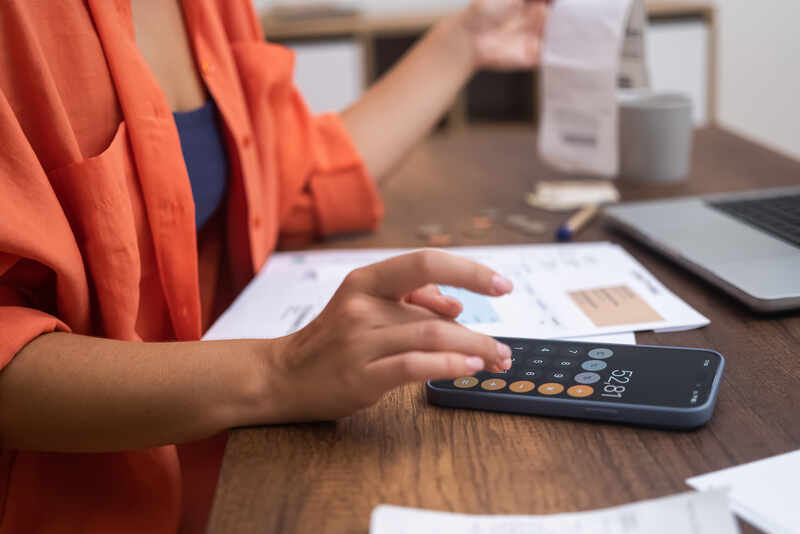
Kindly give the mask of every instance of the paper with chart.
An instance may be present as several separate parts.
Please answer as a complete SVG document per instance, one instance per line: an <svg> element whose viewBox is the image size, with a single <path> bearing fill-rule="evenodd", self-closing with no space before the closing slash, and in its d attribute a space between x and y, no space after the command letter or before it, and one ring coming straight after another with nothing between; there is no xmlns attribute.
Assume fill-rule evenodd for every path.
<svg viewBox="0 0 800 534"><path fill-rule="evenodd" d="M495 336L546 338L582 337L650 330L676 330L696 328L708 324L708 320L671 292L619 246L605 242L556 245L538 245L450 248L449 252L465 256L488 265L514 281L515 289L510 295L499 298L486 297L455 288L443 287L442 291L460 299L465 307L459 321L470 328ZM205 339L266 338L280 337L299 330L319 314L350 270L409 251L399 249L278 252L206 334Z"/></svg>
<svg viewBox="0 0 800 534"><path fill-rule="evenodd" d="M688 479L687 484L699 490L725 489L729 491L732 510L752 524L770 534L800 534L800 450Z"/></svg>
<svg viewBox="0 0 800 534"><path fill-rule="evenodd" d="M728 501L725 492L690 493L602 510L578 513L543 516L485 516L456 514L390 506L379 506L373 512L370 524L370 534L432 534L445 532L455 534L618 534L735 534L740 531L728 507Z"/></svg>

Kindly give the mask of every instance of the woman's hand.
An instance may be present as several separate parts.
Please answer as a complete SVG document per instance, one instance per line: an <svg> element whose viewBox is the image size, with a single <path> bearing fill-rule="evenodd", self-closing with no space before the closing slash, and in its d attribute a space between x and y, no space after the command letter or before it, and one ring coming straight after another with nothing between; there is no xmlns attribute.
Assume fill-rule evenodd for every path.
<svg viewBox="0 0 800 534"><path fill-rule="evenodd" d="M316 420L331 420L345 416L375 403L389 390L406 383L470 375L484 368L495 372L510 368L511 349L488 336L472 332L451 320L461 312L461 305L453 298L442 296L430 283L462 287L488 296L501 296L511 291L512 283L487 267L442 251L425 250L394 258L353 271L346 279L321 314L304 329L277 342L267 364L268 413L264 419L270 423Z"/></svg>
<svg viewBox="0 0 800 534"><path fill-rule="evenodd" d="M510 367L510 349L489 337L469 331L452 321L462 310L457 300L441 295L433 284L454 285L496 297L511 291L511 283L480 264L439 251L421 251L359 269L350 274L320 316L297 334L274 340L246 340L151 343L117 341L64 333L43 334L26 345L0 373L0 434L4 448L52 452L106 452L143 449L167 444L186 443L209 437L231 427L309 420L328 420L348 415L377 401L386 391L406 382L470 375L481 369L498 370Z"/></svg>
<svg viewBox="0 0 800 534"><path fill-rule="evenodd" d="M378 179L385 176L418 141L428 132L451 105L456 95L477 69L527 69L537 64L540 53L540 42L547 11L547 0L473 0L471 5L454 15L444 18L413 47L396 66L369 89L362 98L342 112L341 117L370 174Z"/></svg>
<svg viewBox="0 0 800 534"><path fill-rule="evenodd" d="M547 14L547 2L543 0L474 0L461 14L461 22L472 44L475 69L485 68L503 70L530 68L535 66L539 61L541 37Z"/></svg>

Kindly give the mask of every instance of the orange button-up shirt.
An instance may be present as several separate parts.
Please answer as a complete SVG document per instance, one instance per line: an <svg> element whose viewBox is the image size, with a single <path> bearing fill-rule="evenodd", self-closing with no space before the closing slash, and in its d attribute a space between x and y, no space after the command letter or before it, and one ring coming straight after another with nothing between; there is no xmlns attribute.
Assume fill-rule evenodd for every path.
<svg viewBox="0 0 800 534"><path fill-rule="evenodd" d="M337 115L312 116L292 83L293 57L287 49L266 43L249 0L183 0L184 15L198 67L222 115L232 165L225 214L197 237L191 189L172 113L162 92L135 43L130 0L6 0L0 3L0 367L5 366L24 345L42 333L57 330L132 341L198 340L211 317L214 300L221 301L219 287L235 293L258 271L283 238L295 243L331 233L375 228L382 215L381 200ZM175 532L201 529L216 477L223 437L203 443L114 454L45 454L5 450L0 455L0 532Z"/></svg>

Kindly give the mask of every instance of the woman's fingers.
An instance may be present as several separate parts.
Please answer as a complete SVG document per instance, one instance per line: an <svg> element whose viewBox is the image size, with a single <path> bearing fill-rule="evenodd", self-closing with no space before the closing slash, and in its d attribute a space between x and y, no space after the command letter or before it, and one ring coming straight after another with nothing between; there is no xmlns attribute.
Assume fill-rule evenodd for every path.
<svg viewBox="0 0 800 534"><path fill-rule="evenodd" d="M485 367L492 371L510 368L511 348L489 336L475 332L455 323L442 320L427 320L383 328L376 331L369 342L374 348L375 359L415 351L449 353L458 353L462 355L480 357L485 363Z"/></svg>
<svg viewBox="0 0 800 534"><path fill-rule="evenodd" d="M440 284L460 287L482 294L496 296L507 294L513 289L513 284L507 279L484 265L443 251L427 249L396 257L355 270L346 278L345 283L357 289L379 297L394 299L399 299L420 288L429 284Z"/></svg>
<svg viewBox="0 0 800 534"><path fill-rule="evenodd" d="M528 31L531 32L538 38L542 36L546 22L548 13L547 3L538 1L534 2L529 2L525 9L524 17L526 21L526 26Z"/></svg>
<svg viewBox="0 0 800 534"><path fill-rule="evenodd" d="M407 303L422 307L441 315L453 319L459 316L463 310L461 302L454 298L442 294L437 286L432 283L410 293L405 299Z"/></svg>
<svg viewBox="0 0 800 534"><path fill-rule="evenodd" d="M454 378L471 375L483 369L483 360L477 357L447 352L428 352L414 351L377 360L368 364L365 369L367 378L370 384L381 392L386 391L407 383Z"/></svg>

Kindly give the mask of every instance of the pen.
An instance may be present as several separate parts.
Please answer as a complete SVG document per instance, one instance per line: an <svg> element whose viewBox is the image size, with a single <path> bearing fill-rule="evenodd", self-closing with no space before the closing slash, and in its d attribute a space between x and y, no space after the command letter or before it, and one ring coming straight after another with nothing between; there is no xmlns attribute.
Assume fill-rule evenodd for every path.
<svg viewBox="0 0 800 534"><path fill-rule="evenodd" d="M598 212L598 206L593 204L585 206L571 217L557 229L556 238L559 242L569 241L578 232L591 221Z"/></svg>

